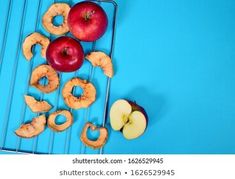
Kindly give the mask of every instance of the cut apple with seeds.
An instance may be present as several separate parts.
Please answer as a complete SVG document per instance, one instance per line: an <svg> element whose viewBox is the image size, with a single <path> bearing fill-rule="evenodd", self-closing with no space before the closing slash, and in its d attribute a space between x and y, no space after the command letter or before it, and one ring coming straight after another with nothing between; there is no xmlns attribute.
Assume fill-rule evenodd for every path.
<svg viewBox="0 0 235 179"><path fill-rule="evenodd" d="M144 109L140 106L133 102L122 99L120 99L115 102L112 106L110 112L110 122L113 129L117 131L122 131L123 134L126 139L134 139L138 137L143 134L147 126L147 115Z"/></svg>

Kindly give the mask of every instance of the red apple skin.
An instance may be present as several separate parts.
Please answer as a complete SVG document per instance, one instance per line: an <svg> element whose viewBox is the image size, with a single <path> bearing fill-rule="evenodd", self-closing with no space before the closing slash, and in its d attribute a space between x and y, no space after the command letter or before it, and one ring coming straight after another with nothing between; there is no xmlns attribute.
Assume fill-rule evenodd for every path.
<svg viewBox="0 0 235 179"><path fill-rule="evenodd" d="M91 42L96 40L100 38L105 32L107 28L108 22L107 16L105 12L100 6L95 3L87 1L83 1L83 2L78 3L72 7L68 15L68 25L71 33L77 38L82 41Z"/></svg>
<svg viewBox="0 0 235 179"><path fill-rule="evenodd" d="M56 71L65 72L70 72L78 70L82 65L84 60L84 52L82 47L78 41L70 37L63 36L56 39L50 43L47 49L46 54L46 58L50 66L51 65Z"/></svg>

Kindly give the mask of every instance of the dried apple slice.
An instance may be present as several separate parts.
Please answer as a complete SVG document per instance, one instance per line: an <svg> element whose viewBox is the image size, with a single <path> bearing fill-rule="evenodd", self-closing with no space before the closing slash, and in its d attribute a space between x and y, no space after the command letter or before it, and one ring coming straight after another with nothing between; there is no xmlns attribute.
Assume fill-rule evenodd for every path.
<svg viewBox="0 0 235 179"><path fill-rule="evenodd" d="M73 117L71 113L72 112L70 112L66 110L59 110L51 114L50 115L48 118L48 127L57 132L60 132L65 130L71 126L73 122ZM62 115L66 117L66 122L65 122L62 124L56 124L55 120L58 115Z"/></svg>
<svg viewBox="0 0 235 179"><path fill-rule="evenodd" d="M48 112L52 107L48 102L44 101L39 101L34 98L34 97L27 95L25 95L24 98L26 103L33 112L37 113L44 112Z"/></svg>
<svg viewBox="0 0 235 179"><path fill-rule="evenodd" d="M25 124L21 125L20 128L18 128L15 132L16 135L23 138L30 138L34 137L38 135L42 132L44 131L46 122L46 118L45 115L40 115L40 116L33 118L32 122Z"/></svg>
<svg viewBox="0 0 235 179"><path fill-rule="evenodd" d="M81 136L80 138L83 143L87 146L95 149L101 148L106 143L108 136L108 132L106 128L104 127L98 127L93 124L89 122L87 122L84 127L82 131ZM87 131L90 127L92 131L97 130L99 130L100 134L100 135L97 140L94 141L89 139L87 136Z"/></svg>
<svg viewBox="0 0 235 179"><path fill-rule="evenodd" d="M104 72L104 74L110 78L114 77L113 76L113 67L111 58L103 52L99 51L95 52L92 52L87 55L86 54L86 59L91 62L91 63L94 67L99 66Z"/></svg>
<svg viewBox="0 0 235 179"><path fill-rule="evenodd" d="M57 72L49 65L40 65L33 70L30 81L30 85L45 93L49 93L52 92L58 88L60 82L59 79ZM46 77L48 81L48 84L44 85L41 85L39 82L42 77Z"/></svg>
<svg viewBox="0 0 235 179"><path fill-rule="evenodd" d="M142 135L144 132L147 126L147 122L148 118L146 113L144 109L140 106L133 102L127 100L121 99L115 102L111 107L110 112L110 120L111 126L114 130L122 132L124 137L127 139L134 139Z"/></svg>
<svg viewBox="0 0 235 179"><path fill-rule="evenodd" d="M26 37L24 41L22 46L23 52L24 55L27 60L31 60L32 56L33 58L32 47L37 44L41 45L41 55L44 59L46 56L46 51L48 46L50 42L50 40L45 36L37 32L35 32Z"/></svg>
<svg viewBox="0 0 235 179"><path fill-rule="evenodd" d="M86 108L88 107L95 101L96 97L96 89L93 84L85 80L83 80L79 78L73 78L67 82L66 83L63 88L62 93L65 103L71 108L75 109ZM83 90L83 91L82 95L78 97L73 95L72 92L73 88L75 87L78 86L82 88Z"/></svg>
<svg viewBox="0 0 235 179"><path fill-rule="evenodd" d="M70 10L70 6L68 4L64 3L55 3L51 5L51 6L44 15L42 19L42 23L45 29L49 32L55 35L62 35L68 32L69 30L68 26L67 21L68 14ZM61 16L59 15L63 16L63 22L61 25L57 26L56 27L53 23L53 18L56 16Z"/></svg>

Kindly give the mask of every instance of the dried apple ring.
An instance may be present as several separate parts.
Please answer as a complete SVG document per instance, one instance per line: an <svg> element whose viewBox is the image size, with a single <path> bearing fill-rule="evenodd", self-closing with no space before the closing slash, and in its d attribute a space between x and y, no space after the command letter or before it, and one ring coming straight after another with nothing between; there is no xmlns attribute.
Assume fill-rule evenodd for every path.
<svg viewBox="0 0 235 179"><path fill-rule="evenodd" d="M42 21L42 23L45 29L52 34L56 35L60 35L64 34L69 31L68 24L67 25L67 20L68 14L70 10L70 6L68 4L64 3L56 3L52 5L51 6L44 15ZM57 26L53 24L53 18L59 15L63 16L63 23L61 25Z"/></svg>
<svg viewBox="0 0 235 179"><path fill-rule="evenodd" d="M45 115L40 115L40 116L33 118L32 122L30 123L24 124L19 127L21 128L18 128L15 132L16 135L23 138L30 138L34 137L38 135L42 132L44 131L46 123L46 119Z"/></svg>
<svg viewBox="0 0 235 179"><path fill-rule="evenodd" d="M87 122L84 127L82 131L81 136L80 138L83 143L88 146L95 149L101 148L106 143L108 136L108 132L106 128L104 127L98 127L89 122ZM87 134L87 132L88 128L89 128L94 131L95 130L99 130L100 134L97 140L92 140L88 139Z"/></svg>
<svg viewBox="0 0 235 179"><path fill-rule="evenodd" d="M95 101L96 97L96 90L92 83L90 83L85 80L83 80L79 78L73 78L66 83L63 89L62 94L65 102L70 108L77 109L82 108L86 108L92 104ZM82 88L83 90L83 94L79 97L74 96L72 93L72 91L75 86L78 86Z"/></svg>
<svg viewBox="0 0 235 179"><path fill-rule="evenodd" d="M56 71L50 66L48 65L40 65L33 70L30 82L30 85L34 86L36 88L41 91L45 93L49 93L57 89L59 85L59 78ZM44 77L46 77L48 79L48 83L45 85L41 85L39 82L40 79Z"/></svg>
<svg viewBox="0 0 235 179"><path fill-rule="evenodd" d="M22 46L23 52L24 55L27 60L29 60L33 57L32 48L35 44L40 44L41 46L41 55L44 59L46 55L46 51L48 46L50 42L50 40L48 38L41 34L37 32L35 32L26 37L24 41Z"/></svg>
<svg viewBox="0 0 235 179"><path fill-rule="evenodd" d="M71 113L69 111L65 110L60 110L58 111L57 111L51 114L50 115L48 118L48 127L55 131L60 132L65 130L72 125L73 121L73 117ZM66 122L65 122L62 124L56 124L55 120L58 115L62 115L66 117Z"/></svg>
<svg viewBox="0 0 235 179"><path fill-rule="evenodd" d="M92 65L96 67L97 66L99 66L104 72L104 74L110 78L114 77L113 76L113 67L111 58L103 52L99 51L95 52L92 52L87 55L86 54L86 59L91 62Z"/></svg>

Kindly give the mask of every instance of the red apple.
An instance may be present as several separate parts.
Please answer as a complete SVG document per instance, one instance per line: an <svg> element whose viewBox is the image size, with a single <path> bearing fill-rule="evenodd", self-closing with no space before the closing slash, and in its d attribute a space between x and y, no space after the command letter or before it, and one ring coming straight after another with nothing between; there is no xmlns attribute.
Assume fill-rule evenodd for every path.
<svg viewBox="0 0 235 179"><path fill-rule="evenodd" d="M105 12L98 4L91 2L87 1L83 1L83 2L78 3L72 7L69 13L68 18L68 25L71 33L77 38L82 41L92 42L100 38L105 32L107 27L108 21L107 16Z"/></svg>
<svg viewBox="0 0 235 179"><path fill-rule="evenodd" d="M79 42L74 39L70 37L63 36L56 39L50 43L47 49L46 54L46 58L49 64L56 70L62 72L70 72L78 70L82 65L84 60L84 52L82 47Z"/></svg>

